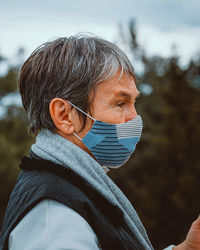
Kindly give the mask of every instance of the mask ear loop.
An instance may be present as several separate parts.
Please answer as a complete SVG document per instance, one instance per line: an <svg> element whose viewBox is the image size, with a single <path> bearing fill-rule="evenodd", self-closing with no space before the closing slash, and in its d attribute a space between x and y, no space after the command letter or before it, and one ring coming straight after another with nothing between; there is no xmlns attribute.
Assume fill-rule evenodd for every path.
<svg viewBox="0 0 200 250"><path fill-rule="evenodd" d="M90 118L95 121L97 120L91 116L79 108L75 105L69 101L66 101L73 106L75 108ZM74 132L73 131L74 136L75 136L81 141L83 140Z"/></svg>
<svg viewBox="0 0 200 250"><path fill-rule="evenodd" d="M73 135L79 139L81 141L83 140L74 132L73 131Z"/></svg>
<svg viewBox="0 0 200 250"><path fill-rule="evenodd" d="M90 118L95 121L97 120L91 116L79 108L75 105L69 101L66 101L70 104L75 108Z"/></svg>

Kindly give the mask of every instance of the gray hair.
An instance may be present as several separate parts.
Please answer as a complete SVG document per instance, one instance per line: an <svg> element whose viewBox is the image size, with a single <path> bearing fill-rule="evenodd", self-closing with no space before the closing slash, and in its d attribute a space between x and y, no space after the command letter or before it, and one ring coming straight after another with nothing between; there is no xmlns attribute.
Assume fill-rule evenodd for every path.
<svg viewBox="0 0 200 250"><path fill-rule="evenodd" d="M85 112L89 112L91 103L88 97L91 90L95 88L96 85L113 77L117 73L120 68L121 72L121 76L125 72L129 74L135 79L134 70L127 56L115 45L98 37L83 34L69 37L63 37L39 46L31 55L22 66L18 79L18 83L23 105L28 114L30 125L29 131L35 134L43 128L53 131L55 127L49 112L49 105L52 99L57 97L69 101L81 109ZM83 120L83 128L85 124L86 117L79 111L79 115Z"/></svg>

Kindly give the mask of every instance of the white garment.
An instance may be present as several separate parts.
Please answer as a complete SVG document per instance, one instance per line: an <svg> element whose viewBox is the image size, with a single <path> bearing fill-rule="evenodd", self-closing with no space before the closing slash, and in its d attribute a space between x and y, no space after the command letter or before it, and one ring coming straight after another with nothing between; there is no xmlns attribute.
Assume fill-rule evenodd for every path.
<svg viewBox="0 0 200 250"><path fill-rule="evenodd" d="M70 208L65 205L56 201L50 200L44 200L34 207L20 222L13 230L10 234L9 239L9 250L99 250L98 244L98 240L96 235L90 226L85 219L76 212ZM173 244L167 248L163 250L173 250Z"/></svg>
<svg viewBox="0 0 200 250"><path fill-rule="evenodd" d="M173 250L173 247L175 247L175 245L170 245L170 246L162 250Z"/></svg>
<svg viewBox="0 0 200 250"><path fill-rule="evenodd" d="M99 250L98 244L98 240L96 235L86 220L76 212L70 208L56 201L50 200L44 200L34 207L20 222L14 229L11 233L9 237L9 250Z"/></svg>

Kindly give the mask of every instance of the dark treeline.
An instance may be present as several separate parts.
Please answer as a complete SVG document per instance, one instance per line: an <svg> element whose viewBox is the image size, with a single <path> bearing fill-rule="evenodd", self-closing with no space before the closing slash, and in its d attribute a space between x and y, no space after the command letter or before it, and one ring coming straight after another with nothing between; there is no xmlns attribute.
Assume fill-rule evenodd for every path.
<svg viewBox="0 0 200 250"><path fill-rule="evenodd" d="M187 67L182 68L177 55L166 58L159 56L150 57L138 43L134 22L132 20L129 25L129 33L121 32L122 39L129 47L134 58L142 63L144 71L137 76L138 80L137 85L142 94L136 104L137 111L143 117L144 127L142 137L133 156L126 165L118 170L111 171L108 175L117 183L133 204L140 216L147 230L149 236L155 248L160 249L172 243L176 244L184 239L192 221L200 214L200 201L199 197L200 183L200 156L199 152L200 146L200 56L190 60ZM0 181L1 185L0 194L0 219L1 221L12 188L16 180L19 170L18 166L23 155L28 155L30 146L34 140L32 136L28 134L28 121L22 107L10 105L5 108L5 112L0 121ZM0 77L0 106L5 96L17 90L16 80L19 68L10 66L6 75ZM0 67L4 59L0 55Z"/></svg>

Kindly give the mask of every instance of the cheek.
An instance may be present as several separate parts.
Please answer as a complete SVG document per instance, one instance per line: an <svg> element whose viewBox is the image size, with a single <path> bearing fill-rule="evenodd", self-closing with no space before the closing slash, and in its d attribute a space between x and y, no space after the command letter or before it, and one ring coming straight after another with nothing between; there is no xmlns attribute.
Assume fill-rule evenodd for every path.
<svg viewBox="0 0 200 250"><path fill-rule="evenodd" d="M105 106L103 105L97 109L95 109L95 111L93 115L94 118L100 121L104 121L103 122L115 124L116 123L120 123L122 115L121 109L115 106L107 105Z"/></svg>
<svg viewBox="0 0 200 250"><path fill-rule="evenodd" d="M104 120L102 120L108 123L117 124L122 123L124 118L123 117L123 109L119 107L115 106L116 107L111 107L108 111L104 113Z"/></svg>

